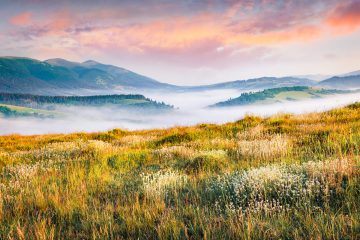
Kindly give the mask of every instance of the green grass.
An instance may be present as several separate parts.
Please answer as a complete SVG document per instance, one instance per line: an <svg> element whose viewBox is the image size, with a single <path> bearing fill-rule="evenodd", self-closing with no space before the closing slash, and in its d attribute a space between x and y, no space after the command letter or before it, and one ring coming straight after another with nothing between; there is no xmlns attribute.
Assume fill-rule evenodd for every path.
<svg viewBox="0 0 360 240"><path fill-rule="evenodd" d="M5 117L31 117L48 118L52 118L61 116L62 114L59 113L54 111L50 111L25 107L10 105L4 104L0 104L0 115L1 115Z"/></svg>
<svg viewBox="0 0 360 240"><path fill-rule="evenodd" d="M305 91L286 91L288 92L283 92L278 94L273 98L276 100L285 101L289 98L296 100L300 100L310 98L312 98L314 95L309 92ZM316 95L314 96L319 96L320 98L320 95Z"/></svg>
<svg viewBox="0 0 360 240"><path fill-rule="evenodd" d="M347 107L332 110L327 112L302 115L275 115L268 118L249 116L236 122L220 125L208 124L159 130L127 131L116 129L106 132L27 136L13 135L0 137L0 239L360 239L360 213L359 209L360 189L359 169L360 165L360 104L354 104Z"/></svg>

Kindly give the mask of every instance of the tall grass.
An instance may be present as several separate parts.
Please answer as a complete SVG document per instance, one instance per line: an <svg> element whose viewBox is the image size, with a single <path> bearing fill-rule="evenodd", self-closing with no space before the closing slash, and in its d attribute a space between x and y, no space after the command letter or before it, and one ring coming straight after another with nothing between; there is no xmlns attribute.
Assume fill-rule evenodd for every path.
<svg viewBox="0 0 360 240"><path fill-rule="evenodd" d="M332 110L328 112L303 115L277 115L269 118L247 117L239 121L222 125L203 124L191 127L128 132L116 129L108 132L87 134L81 133L62 135L20 136L16 135L0 137L0 239L360 239L360 182L359 178L360 122L360 104L355 104L348 107Z"/></svg>

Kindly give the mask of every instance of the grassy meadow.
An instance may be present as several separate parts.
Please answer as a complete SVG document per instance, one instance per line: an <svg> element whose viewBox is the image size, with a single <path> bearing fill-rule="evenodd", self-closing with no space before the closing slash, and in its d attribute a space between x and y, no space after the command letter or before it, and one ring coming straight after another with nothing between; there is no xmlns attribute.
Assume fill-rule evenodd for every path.
<svg viewBox="0 0 360 240"><path fill-rule="evenodd" d="M278 114L268 118L249 116L236 122L220 125L208 124L157 130L135 131L114 130L100 133L78 133L63 135L50 135L28 136L13 135L0 137L0 239L360 239L360 180L359 175L360 157L360 103L326 112L301 115Z"/></svg>
<svg viewBox="0 0 360 240"><path fill-rule="evenodd" d="M0 116L5 117L30 117L45 118L49 118L60 117L61 113L53 111L50 111L39 109L24 107L13 105L4 104L0 104Z"/></svg>

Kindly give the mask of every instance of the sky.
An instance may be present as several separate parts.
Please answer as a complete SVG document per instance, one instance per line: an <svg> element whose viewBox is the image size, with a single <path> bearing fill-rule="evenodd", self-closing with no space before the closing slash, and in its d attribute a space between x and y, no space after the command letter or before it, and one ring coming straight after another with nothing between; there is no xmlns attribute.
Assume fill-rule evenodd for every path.
<svg viewBox="0 0 360 240"><path fill-rule="evenodd" d="M360 70L360 0L223 0L186 0L182 1L164 0L146 0L142 1L128 0L79 1L31 0L0 0L0 55L28 57L44 60L51 58L62 58L73 61L85 61L90 59L109 64L120 66L164 82L181 85L197 85L267 76L280 76L318 74L332 75Z"/></svg>

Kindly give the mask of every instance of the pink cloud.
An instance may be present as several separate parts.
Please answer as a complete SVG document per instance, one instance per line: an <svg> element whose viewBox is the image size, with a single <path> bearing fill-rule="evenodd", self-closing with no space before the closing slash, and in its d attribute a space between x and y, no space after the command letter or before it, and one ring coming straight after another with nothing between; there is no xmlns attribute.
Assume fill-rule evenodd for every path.
<svg viewBox="0 0 360 240"><path fill-rule="evenodd" d="M14 16L9 20L11 24L19 26L24 26L28 25L32 23L32 13L30 12L24 12L19 14L15 16Z"/></svg>
<svg viewBox="0 0 360 240"><path fill-rule="evenodd" d="M353 0L349 1L343 1L335 7L333 11L330 12L326 20L326 23L330 25L332 27L338 29L342 29L346 31L352 32L360 27L360 1L356 0Z"/></svg>
<svg viewBox="0 0 360 240"><path fill-rule="evenodd" d="M126 52L137 56L151 55L166 59L180 59L184 62L219 62L234 55L234 51L244 54L243 48L261 48L265 49L289 43L314 41L321 38L332 37L328 33L340 27L347 26L347 32L336 31L336 34L347 34L353 31L360 25L359 8L359 1L347 1L340 4L333 4L333 0L319 1L322 5L311 4L312 0L292 1L287 2L271 0L264 0L255 6L251 1L234 1L230 4L224 4L220 10L199 10L184 14L177 12L170 16L167 12L162 15L148 15L141 9L133 9L131 13L141 13L137 18L123 9L116 9L104 8L76 13L73 9L61 9L41 15L37 22L32 20L32 15L28 13L23 13L12 18L13 24L21 25L32 24L21 30L22 35L31 39L51 39L55 46L60 49L68 47L63 44L63 39L70 39L80 47L119 52ZM210 0L207 9L216 5ZM156 13L161 12L161 7L156 7ZM306 8L301 6L306 3L310 6ZM216 49L227 49L220 52ZM265 54L262 50L261 54Z"/></svg>

